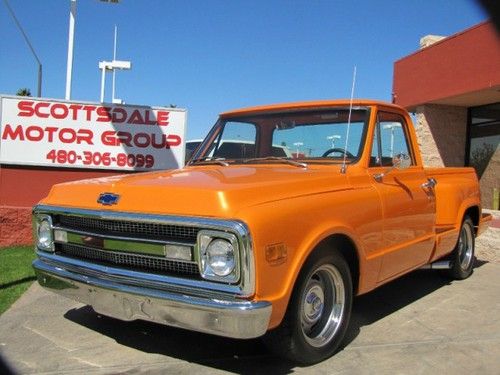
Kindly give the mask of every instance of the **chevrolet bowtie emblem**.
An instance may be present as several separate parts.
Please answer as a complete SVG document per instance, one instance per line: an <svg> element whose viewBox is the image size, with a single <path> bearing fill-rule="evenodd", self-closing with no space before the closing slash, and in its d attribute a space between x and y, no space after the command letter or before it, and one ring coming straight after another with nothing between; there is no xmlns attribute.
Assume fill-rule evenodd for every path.
<svg viewBox="0 0 500 375"><path fill-rule="evenodd" d="M120 197L120 196L116 194L110 193L104 192L106 193L101 193L97 201L97 203L99 203L103 205L112 205L117 204Z"/></svg>

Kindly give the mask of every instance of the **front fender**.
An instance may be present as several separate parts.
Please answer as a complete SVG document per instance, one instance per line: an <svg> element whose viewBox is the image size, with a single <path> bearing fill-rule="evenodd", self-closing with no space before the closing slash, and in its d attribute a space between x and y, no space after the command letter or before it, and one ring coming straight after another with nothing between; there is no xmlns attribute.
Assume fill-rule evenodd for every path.
<svg viewBox="0 0 500 375"><path fill-rule="evenodd" d="M276 327L282 320L299 274L306 260L322 241L334 235L342 235L347 237L354 243L359 261L360 274L370 276L361 278L360 290L366 289L367 283L376 283L379 266L379 258L375 258L373 262L365 262L370 257L365 252L367 242L381 246L382 221L378 200L354 198L355 190L341 192L329 193L268 203L247 209L239 215L247 224L251 231L256 264L256 299L269 301L274 305L269 328ZM283 252L281 259L270 260L266 255L270 249L280 248Z"/></svg>

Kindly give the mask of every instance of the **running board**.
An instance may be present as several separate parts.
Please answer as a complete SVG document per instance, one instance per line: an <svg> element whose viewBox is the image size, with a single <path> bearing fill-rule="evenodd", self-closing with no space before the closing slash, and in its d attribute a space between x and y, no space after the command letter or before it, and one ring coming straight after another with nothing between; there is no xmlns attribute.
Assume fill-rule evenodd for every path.
<svg viewBox="0 0 500 375"><path fill-rule="evenodd" d="M431 263L432 264L427 264L421 267L421 269L451 269L452 267L452 262L448 260L444 261L439 261Z"/></svg>

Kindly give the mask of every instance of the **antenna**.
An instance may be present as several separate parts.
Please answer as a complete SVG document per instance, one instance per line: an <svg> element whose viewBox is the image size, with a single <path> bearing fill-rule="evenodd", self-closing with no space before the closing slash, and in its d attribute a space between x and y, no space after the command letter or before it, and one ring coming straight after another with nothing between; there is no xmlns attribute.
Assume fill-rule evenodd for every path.
<svg viewBox="0 0 500 375"><path fill-rule="evenodd" d="M112 71L112 103L115 103L115 87L116 75L116 71L114 68ZM115 23L114 30L114 38L113 61L117 60L116 59L117 45L117 27Z"/></svg>
<svg viewBox="0 0 500 375"><path fill-rule="evenodd" d="M349 137L350 132L351 116L353 104L353 100L354 92L356 77L356 66L354 66L353 75L353 79L351 93L349 110L348 119L347 131L345 145L344 149L345 151L342 166L340 172L343 174L347 173L346 172L346 164L347 152L347 148Z"/></svg>

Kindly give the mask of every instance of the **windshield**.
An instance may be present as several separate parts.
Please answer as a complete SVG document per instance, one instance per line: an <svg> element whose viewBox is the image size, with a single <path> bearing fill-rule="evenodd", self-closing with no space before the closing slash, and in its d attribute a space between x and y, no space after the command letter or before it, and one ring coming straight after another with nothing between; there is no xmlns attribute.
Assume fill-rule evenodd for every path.
<svg viewBox="0 0 500 375"><path fill-rule="evenodd" d="M354 163L361 155L369 114L369 110L365 108L352 108L350 125L348 127L349 108L332 108L327 110L322 110L264 114L242 117L222 119L216 124L193 157L190 163L195 163L203 161L224 161L230 163L243 163L289 159L324 163L341 162L345 159L347 163Z"/></svg>

